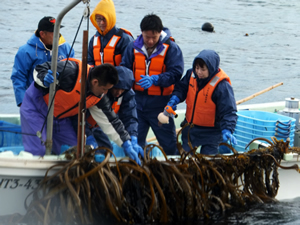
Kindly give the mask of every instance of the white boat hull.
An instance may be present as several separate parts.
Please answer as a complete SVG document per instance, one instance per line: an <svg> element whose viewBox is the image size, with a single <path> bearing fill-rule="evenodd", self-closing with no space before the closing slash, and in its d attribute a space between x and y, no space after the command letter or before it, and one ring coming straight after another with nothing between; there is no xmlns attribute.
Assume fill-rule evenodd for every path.
<svg viewBox="0 0 300 225"><path fill-rule="evenodd" d="M30 159L24 159L12 156L12 157L0 157L0 195L2 204L6 202L5 207L1 207L0 216L16 213L25 214L26 210L24 205L26 197L34 190L45 175L47 169L53 165L64 161L61 159L57 159L57 157L50 156L46 156L43 158L34 157ZM279 201L300 197L300 193L297 188L300 186L300 174L294 170L285 170L279 168L279 177L280 185L278 193L276 197ZM276 103L248 105L244 105L238 108L241 109L262 109L265 111L274 111L274 108L281 109L284 107L284 102L278 102ZM19 115L0 115L0 120L6 120L4 121L19 123ZM286 166L291 166L295 164L300 165L300 163L295 155L292 160L288 161L283 160L281 165ZM178 128L180 123L184 118L185 114L185 110L178 110L179 117L176 120L176 125ZM148 138L154 137L151 131L148 134ZM157 157L161 160L165 159L162 157ZM29 197L28 202L29 203L31 199ZM54 173L53 169L51 173Z"/></svg>
<svg viewBox="0 0 300 225"><path fill-rule="evenodd" d="M64 161L60 159L58 160L50 156L51 159L44 159L36 157L29 159L22 159L14 156L12 157L0 157L0 187L1 205L0 216L5 215L16 213L19 213L23 215L26 213L25 204L25 200L28 195L37 187L39 183L44 177L48 169L53 165ZM28 205L32 199L31 195L27 200ZM52 175L56 170L52 170L48 175ZM57 170L60 168L58 166Z"/></svg>

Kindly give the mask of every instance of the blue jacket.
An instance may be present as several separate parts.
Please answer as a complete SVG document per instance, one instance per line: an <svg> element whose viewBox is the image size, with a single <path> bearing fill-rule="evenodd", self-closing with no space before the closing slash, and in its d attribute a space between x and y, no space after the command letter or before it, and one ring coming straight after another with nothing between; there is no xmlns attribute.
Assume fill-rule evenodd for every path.
<svg viewBox="0 0 300 225"><path fill-rule="evenodd" d="M179 81L183 73L184 68L184 64L182 52L178 45L175 42L171 41L165 58L166 72L160 74L156 86L167 87ZM164 28L160 37L160 39L156 47L158 51L153 53L148 59L147 55L144 51L144 42L141 34L134 42L129 43L123 55L121 65L133 70L133 65L135 60L134 55L134 49L135 49L145 55L148 61L157 55L163 50L162 45L164 40L168 39L170 37L170 33L168 29ZM151 110L155 108L162 111L171 96L151 96L136 92L136 97L137 105L138 109L144 111Z"/></svg>
<svg viewBox="0 0 300 225"><path fill-rule="evenodd" d="M34 33L26 44L20 47L15 57L14 65L12 71L11 79L13 84L14 91L17 105L20 106L23 100L26 90L34 80L33 77L33 71L36 65L41 64L47 61L51 61L52 51L46 48L42 41ZM58 61L68 57L71 47L65 40L61 35L59 40L58 55ZM74 58L74 49L69 56Z"/></svg>
<svg viewBox="0 0 300 225"><path fill-rule="evenodd" d="M121 97L123 97L118 114L119 118L123 123L125 127L125 128L130 135L131 136L138 136L138 119L137 115L136 106L135 94L133 90L131 88L134 81L133 75L131 71L125 67L117 66L117 69L119 77L119 81L113 88L123 89L125 90L120 97L116 98L115 99L111 93L110 89L107 94L112 104L116 101Z"/></svg>
<svg viewBox="0 0 300 225"><path fill-rule="evenodd" d="M133 41L133 38L129 35L127 33L123 32L121 38L117 44L115 50L115 55L121 54L122 55L126 48L129 43ZM100 37L102 52L103 50L103 49L108 43L113 36L114 35L118 33L120 29L115 26L104 36L102 35L97 31L95 35L96 37L100 36L101 38ZM95 65L94 57L93 53L93 49L94 35L90 40L89 44L88 55L88 64L91 65Z"/></svg>
<svg viewBox="0 0 300 225"><path fill-rule="evenodd" d="M214 127L209 127L195 126L195 129L198 134L199 138L204 137L203 140L203 144L216 143L220 140L221 136L221 130L226 129L230 130L233 134L236 124L237 120L236 110L237 112L236 103L232 87L225 79L219 83L214 92L212 96L212 100L216 105L216 118ZM218 71L219 67L220 59L218 55L214 51L210 50L202 50L195 58L193 64L197 58L203 59L207 66L209 71L209 77L204 79L198 79L195 72L192 68L187 71L185 76L176 84L172 95L176 95L182 103L186 99L188 91L190 78L192 73L192 71L197 80L199 90L203 89L205 86ZM209 138L206 137L209 136Z"/></svg>

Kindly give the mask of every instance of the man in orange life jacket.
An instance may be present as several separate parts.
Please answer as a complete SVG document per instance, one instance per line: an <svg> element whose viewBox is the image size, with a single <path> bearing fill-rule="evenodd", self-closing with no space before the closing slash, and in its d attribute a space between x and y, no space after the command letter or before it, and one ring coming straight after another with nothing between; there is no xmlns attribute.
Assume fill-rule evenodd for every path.
<svg viewBox="0 0 300 225"><path fill-rule="evenodd" d="M175 127L173 119L171 117L169 124L164 124L160 126L158 123L157 115L161 112L168 101L173 90L175 83L180 80L184 66L182 52L176 43L172 39L168 33L169 31L163 27L162 21L157 15L149 14L142 19L140 26L142 33L135 41L130 43L126 49L122 58L121 65L133 70L135 81L133 88L136 94L137 109L138 115L138 142L143 148L146 144L146 137L150 126L151 127L159 143L163 148L166 154L173 155L177 153Z"/></svg>
<svg viewBox="0 0 300 225"><path fill-rule="evenodd" d="M125 67L120 66L116 66L117 72L118 70L119 82L111 88L105 96L103 96L103 100L98 104L101 106L101 103L104 103L104 98L108 99L112 108L119 118L123 123L127 132L130 134L132 143L134 149L143 156L143 149L137 144L138 128L138 121L136 108L135 93L131 88L133 84L134 80L133 76L132 71ZM106 133L110 133L111 128L109 123L107 122L108 125L102 128L97 127L92 129L93 132L86 130L86 135L93 135L95 138L98 146L103 146L108 148L113 149L112 145ZM88 123L92 125L92 126L96 125L94 120L91 120L91 117L88 118ZM103 116L103 124L107 118Z"/></svg>
<svg viewBox="0 0 300 225"><path fill-rule="evenodd" d="M236 110L236 103L230 79L223 70L219 68L220 59L218 54L212 50L202 50L195 58L193 64L193 68L189 69L186 74L176 86L173 92L170 100L167 105L171 106L174 110L178 103L186 100L186 117L184 123L193 123L195 126L190 129L190 139L193 147L201 145L201 154L218 154L218 146L222 141L226 142L229 140L232 144L237 144L235 137L232 134L235 128L237 120ZM191 150L188 144L188 131L190 127L188 125L182 132L183 149L184 148L186 152Z"/></svg>
<svg viewBox="0 0 300 225"><path fill-rule="evenodd" d="M115 66L119 65L121 61L122 55L125 49L129 43L133 41L133 38L130 32L122 28L118 28L115 26L116 22L116 16L114 4L112 0L101 0L95 8L93 12L90 17L92 23L97 30L96 34L91 38L89 43L88 58L88 65L99 65L105 63L109 63Z"/></svg>
<svg viewBox="0 0 300 225"><path fill-rule="evenodd" d="M59 154L62 145L68 145L72 146L77 144L77 136L72 126L70 118L78 113L78 103L80 99L81 67L81 61L70 58L69 61L62 61L58 62L57 68L59 84L55 97L54 116L53 141L53 154ZM88 77L86 89L86 106L100 127L105 126L99 118L99 113L103 114L108 117L108 121L116 131L113 135L113 140L120 146L122 146L126 155L140 163L138 155L133 148L131 143L130 136L125 129L123 124L112 110L109 103L100 105L101 100L110 88L118 82L118 73L114 66L108 64L104 64L90 69L88 72ZM42 126L47 115L48 107L48 99L49 86L53 81L50 61L36 66L34 74L35 80L26 92L23 103L21 107L21 125L23 133L35 134L36 132L41 130ZM24 150L30 152L35 155L45 155L45 146L41 144L41 140L35 136L23 135ZM42 140L46 140L46 128L42 133Z"/></svg>

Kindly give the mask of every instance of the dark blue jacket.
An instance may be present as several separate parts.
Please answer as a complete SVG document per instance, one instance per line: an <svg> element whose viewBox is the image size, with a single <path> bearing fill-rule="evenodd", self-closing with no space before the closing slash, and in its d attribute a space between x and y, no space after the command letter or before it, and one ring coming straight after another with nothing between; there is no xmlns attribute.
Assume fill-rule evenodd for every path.
<svg viewBox="0 0 300 225"><path fill-rule="evenodd" d="M107 94L112 104L116 101L121 97L123 97L122 102L120 106L119 112L116 114L120 117L119 118L123 123L125 127L125 128L130 135L131 136L138 136L138 121L136 107L135 93L134 92L131 88L133 84L134 80L133 76L132 71L126 68L121 66L117 66L116 68L118 72L119 77L119 81L113 88L123 89L125 90L120 97L116 98L115 99L111 93L110 89Z"/></svg>
<svg viewBox="0 0 300 225"><path fill-rule="evenodd" d="M166 72L159 74L159 78L156 85L163 87L167 87L179 81L183 73L184 68L184 64L182 52L178 45L175 42L171 41L165 58ZM133 65L135 60L134 55L134 48L146 56L147 60L149 60L154 57L158 54L163 50L162 45L164 41L170 37L170 33L168 29L164 28L160 37L160 39L156 47L158 51L154 53L148 58L146 53L142 50L144 43L143 38L141 34L134 42L129 43L123 55L121 65L133 70ZM136 96L137 106L139 110L145 111L155 109L163 110L168 101L171 96L154 96L146 95L142 93L136 92Z"/></svg>
<svg viewBox="0 0 300 225"><path fill-rule="evenodd" d="M221 136L221 130L226 129L230 130L233 134L236 124L237 120L236 110L237 112L236 103L232 87L226 80L222 80L217 86L214 91L212 96L212 100L216 105L216 112L215 127L209 127L195 126L195 130L197 130L199 137L203 136L203 144L208 144L212 142L216 143L220 140ZM186 75L176 84L172 95L176 95L182 103L186 99L188 91L190 78L192 73L192 71L195 76L198 84L199 90L203 89L205 86L218 71L219 67L220 59L217 53L211 50L202 50L195 58L193 64L197 58L203 59L207 66L209 71L209 77L204 79L198 79L197 75L193 70L194 66L186 72Z"/></svg>

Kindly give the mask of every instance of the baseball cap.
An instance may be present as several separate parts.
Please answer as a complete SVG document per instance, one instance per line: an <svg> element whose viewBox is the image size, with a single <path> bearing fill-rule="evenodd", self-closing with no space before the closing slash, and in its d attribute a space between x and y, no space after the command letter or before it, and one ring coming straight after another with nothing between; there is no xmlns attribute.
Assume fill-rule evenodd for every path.
<svg viewBox="0 0 300 225"><path fill-rule="evenodd" d="M52 32L54 31L54 27L56 20L54 17L48 16L46 17L44 17L39 21L37 33L39 33L39 31L45 31ZM64 26L60 26L61 29Z"/></svg>

